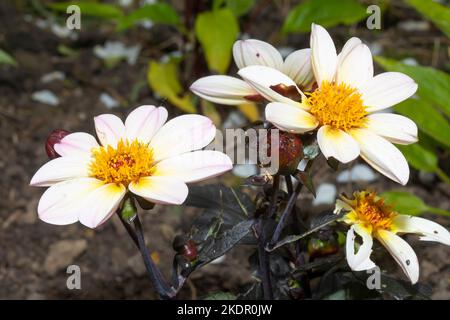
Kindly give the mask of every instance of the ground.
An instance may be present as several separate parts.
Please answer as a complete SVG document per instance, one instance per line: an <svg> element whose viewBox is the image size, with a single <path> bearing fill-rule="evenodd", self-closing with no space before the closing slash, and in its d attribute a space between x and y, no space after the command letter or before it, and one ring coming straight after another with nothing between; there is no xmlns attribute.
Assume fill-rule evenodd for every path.
<svg viewBox="0 0 450 320"><path fill-rule="evenodd" d="M28 186L32 174L47 160L43 144L49 132L56 128L93 133L93 116L111 111L124 117L131 108L144 104L159 104L145 83L145 71L149 58L158 58L163 54L161 42L173 32L159 26L150 30L136 29L124 35L114 34L111 28L103 25L81 32L79 39L73 43L68 40L62 40L47 30L38 29L34 23L26 20L27 10L2 1L0 5L0 46L8 50L17 60L19 67L0 67L0 166L2 173L0 184L0 299L111 298L150 299L155 297L139 255L116 216L98 230L91 230L79 224L64 226L52 226L39 220L36 211L38 201L43 189ZM360 25L350 31L384 50L385 55L412 55L421 63L441 66L445 65L445 51L429 49L437 41L448 42L433 27L424 32L408 32L396 27L398 20L418 18L399 4L389 11L386 21L391 28L377 35ZM197 298L214 291L229 291L236 293L252 280L247 262L250 248L238 248L227 254L222 262L210 265L193 275L179 296L186 298ZM159 207L142 215L147 241L162 270L169 270L174 252L171 245L174 236L186 230L193 218L200 211L189 208ZM418 254L421 265L420 281L433 287L433 299L450 299L449 279L450 275L449 247L431 243L420 243L413 237L408 237ZM103 44L106 39L118 39L127 43L141 43L143 48L136 65L131 66L124 62L111 69L106 68L100 60L94 56L92 49L95 44ZM307 35L295 35L281 40L272 33L271 25L279 24L282 13L274 15L270 3L258 9L261 17L269 17L261 28L254 19L245 32L254 37L276 41L282 46L305 47L308 42ZM423 198L428 205L450 210L450 188L434 178L430 183L424 183L414 171L407 190ZM33 101L31 97L34 92L44 89L52 90L61 100L59 106L51 106ZM68 290L66 267L71 264L80 266L82 290ZM323 182L335 183L336 174L320 163L316 167L316 184ZM109 111L99 100L100 93L108 93L123 105ZM379 190L388 190L399 186L380 177L368 187ZM43 83L40 77L55 70L63 71L67 79ZM78 50L78 55L71 57L61 55L57 49L62 42ZM348 35L348 28L335 28L340 46ZM339 192L351 192L353 185L338 185ZM439 222L449 227L449 219L432 216ZM220 113L225 116L231 111L229 107L220 107ZM305 193L298 199L312 201L312 196ZM168 105L172 117L180 112ZM303 209L313 213L320 210L310 206ZM396 53L391 53L394 42ZM229 173L223 179L233 175Z"/></svg>

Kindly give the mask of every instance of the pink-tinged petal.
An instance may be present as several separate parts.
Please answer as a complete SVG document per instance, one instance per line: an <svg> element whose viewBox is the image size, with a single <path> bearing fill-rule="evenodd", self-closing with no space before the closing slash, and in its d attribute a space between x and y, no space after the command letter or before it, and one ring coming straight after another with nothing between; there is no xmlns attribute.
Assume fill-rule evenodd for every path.
<svg viewBox="0 0 450 320"><path fill-rule="evenodd" d="M309 89L315 80L311 62L311 49L302 49L290 53L284 62L283 67L283 72L291 78L296 84L305 89Z"/></svg>
<svg viewBox="0 0 450 320"><path fill-rule="evenodd" d="M245 97L248 96L253 96L259 94L253 88L244 81L233 77L220 75L214 75L201 78L196 81L191 85L190 90L200 97L209 101L220 104L229 105L237 105L249 102Z"/></svg>
<svg viewBox="0 0 450 320"><path fill-rule="evenodd" d="M139 181L130 183L129 190L133 193L151 202L158 204L173 204L178 205L184 202L188 194L188 187L183 181L171 177L153 176L140 178Z"/></svg>
<svg viewBox="0 0 450 320"><path fill-rule="evenodd" d="M393 225L395 232L402 233L412 233L416 234L421 235L420 240L427 241L432 241L441 243L446 245L450 245L450 234L448 230L439 224L430 220L419 217L416 217L407 215L399 214L393 220Z"/></svg>
<svg viewBox="0 0 450 320"><path fill-rule="evenodd" d="M254 65L262 65L273 68L281 70L283 64L283 60L281 55L278 50L268 43L259 40L253 39L246 40L239 40L234 43L233 48L233 54L234 60L236 64L239 69L249 66Z"/></svg>
<svg viewBox="0 0 450 320"><path fill-rule="evenodd" d="M357 45L342 59L340 61L337 68L336 79L337 83L343 83L348 85L354 88L359 88L363 86L368 81L373 78L373 62L371 53L369 48L364 44Z"/></svg>
<svg viewBox="0 0 450 320"><path fill-rule="evenodd" d="M341 51L338 55L338 65L340 65L345 58L346 60L347 55L358 45L362 43L362 42L359 38L355 37L353 37L348 40L347 41Z"/></svg>
<svg viewBox="0 0 450 320"><path fill-rule="evenodd" d="M118 208L126 192L126 188L122 185L119 185L114 183L110 183L102 186L92 191L82 204L81 203L80 210L79 221L84 225L90 228L96 228L102 224L114 214Z"/></svg>
<svg viewBox="0 0 450 320"><path fill-rule="evenodd" d="M270 122L280 129L284 131L295 133L302 133L307 132L313 130L318 126L318 122L314 116L303 110L297 107L292 106L288 104L280 103L276 102L272 102L267 105L265 109L265 114L266 120Z"/></svg>
<svg viewBox="0 0 450 320"><path fill-rule="evenodd" d="M321 26L313 23L312 28L310 40L310 45L312 52L312 68L315 75L316 80L320 87L323 81L333 82L335 76L337 65L337 55L335 46L331 37L327 31Z"/></svg>
<svg viewBox="0 0 450 320"><path fill-rule="evenodd" d="M367 119L367 128L373 132L383 137L389 141L394 143L407 145L418 141L418 129L416 125L413 121L406 117L400 115L387 113L376 113L368 116Z"/></svg>
<svg viewBox="0 0 450 320"><path fill-rule="evenodd" d="M150 147L153 149L155 161L159 161L169 157L191 151L200 149L206 146L214 139L216 132L216 128L210 119L204 116L190 114L192 115L183 115L175 118L167 122L156 134L150 142Z"/></svg>
<svg viewBox="0 0 450 320"><path fill-rule="evenodd" d="M226 154L217 151L205 150L186 153L169 158L159 162L156 166L155 176L168 177L172 177L178 180L184 181L186 183L196 182L217 176L232 169L233 165L231 159Z"/></svg>
<svg viewBox="0 0 450 320"><path fill-rule="evenodd" d="M358 157L360 153L360 149L357 142L353 139L351 135L341 130L333 128L329 126L322 126L317 133L317 140L321 151L326 158L332 157L343 163L347 163L353 160Z"/></svg>
<svg viewBox="0 0 450 320"><path fill-rule="evenodd" d="M293 87L300 97L303 94L292 79L288 76L277 70L266 66L250 66L239 70L238 74L248 83L261 95L269 101L277 102L281 102L295 106L302 107L300 103L282 95L273 89L274 86L282 85L286 87Z"/></svg>
<svg viewBox="0 0 450 320"><path fill-rule="evenodd" d="M118 142L122 139L126 139L126 132L125 127L121 119L115 115L109 114L102 114L94 118L96 132L100 143L104 146L111 145L112 147L116 147Z"/></svg>
<svg viewBox="0 0 450 320"><path fill-rule="evenodd" d="M359 144L361 151L361 157L375 169L389 178L403 185L407 184L409 177L409 166L403 154L390 142L367 129L353 129L351 134Z"/></svg>
<svg viewBox="0 0 450 320"><path fill-rule="evenodd" d="M81 212L80 207L84 200L86 200L90 193L103 185L103 182L94 178L77 178L55 184L46 190L40 199L38 206L38 213L41 220L47 223L57 225L65 225L77 222Z"/></svg>
<svg viewBox="0 0 450 320"><path fill-rule="evenodd" d="M161 128L166 121L168 116L167 110L163 107L157 107L150 105L145 105L137 108L130 113L126 119L125 124L126 131L126 135L129 141L137 139L140 143L148 144L157 131Z"/></svg>
<svg viewBox="0 0 450 320"><path fill-rule="evenodd" d="M99 147L99 146L95 138L91 135L87 133L81 132L77 132L68 135L63 138L60 142L55 144L54 148L57 153L62 156L90 156L92 149Z"/></svg>
<svg viewBox="0 0 450 320"><path fill-rule="evenodd" d="M390 231L380 229L377 232L377 238L390 253L392 256L400 266L411 282L413 284L417 283L419 276L419 265L417 257L415 253L409 244L404 240Z"/></svg>
<svg viewBox="0 0 450 320"><path fill-rule="evenodd" d="M380 110L385 109L401 102L412 96L417 90L417 85L412 78L404 74L397 72L386 72L378 75L367 81L365 85L360 88L361 97L368 112L374 112Z"/></svg>
<svg viewBox="0 0 450 320"><path fill-rule="evenodd" d="M354 225L350 227L347 233L346 242L346 258L349 265L352 270L356 271L360 271L372 269L376 266L370 258L372 252L373 240L371 235L363 228L358 225ZM355 254L355 241L356 237L355 232L362 237L362 243L359 247L358 251Z"/></svg>
<svg viewBox="0 0 450 320"><path fill-rule="evenodd" d="M34 175L31 180L30 185L33 186L49 186L62 181L76 178L87 177L89 173L89 165L90 161L91 161L89 157L78 157L66 156L58 158L52 160L43 165Z"/></svg>

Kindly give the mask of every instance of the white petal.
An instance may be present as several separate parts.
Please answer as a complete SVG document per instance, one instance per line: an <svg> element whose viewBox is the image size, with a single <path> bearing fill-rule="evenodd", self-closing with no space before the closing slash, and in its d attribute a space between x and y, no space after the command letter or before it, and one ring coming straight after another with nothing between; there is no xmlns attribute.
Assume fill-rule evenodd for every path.
<svg viewBox="0 0 450 320"><path fill-rule="evenodd" d="M118 185L114 183L110 183L102 186L92 191L80 207L80 212L79 221L84 225L90 228L95 228L99 226L111 217L111 215L115 213L119 206L126 192L126 188L122 185Z"/></svg>
<svg viewBox="0 0 450 320"><path fill-rule="evenodd" d="M314 116L303 110L297 107L287 104L276 102L272 102L267 105L265 109L265 114L266 120L272 123L280 129L286 131L297 133L302 133L313 130L317 127L318 123Z"/></svg>
<svg viewBox="0 0 450 320"><path fill-rule="evenodd" d="M204 116L191 114L177 117L167 122L156 134L150 142L150 147L153 148L155 162L169 157L187 152L200 149L206 146L214 139L216 132L216 128L210 119Z"/></svg>
<svg viewBox="0 0 450 320"><path fill-rule="evenodd" d="M116 147L119 140L126 138L126 132L125 127L121 119L114 115L110 114L102 114L94 118L96 132L98 137L100 141L103 146L111 145L112 147Z"/></svg>
<svg viewBox="0 0 450 320"><path fill-rule="evenodd" d="M74 178L87 177L89 172L90 157L77 157L67 156L58 158L52 160L43 165L34 175L31 180L30 185L33 186L49 186L62 181L72 179Z"/></svg>
<svg viewBox="0 0 450 320"><path fill-rule="evenodd" d="M368 129L390 141L394 143L401 144L409 144L414 143L418 141L418 129L416 125L413 121L406 117L400 115L387 113L375 113L367 116L368 123L367 124Z"/></svg>
<svg viewBox="0 0 450 320"><path fill-rule="evenodd" d="M393 223L396 232L405 233L413 233L417 234L422 235L421 240L432 241L439 242L450 246L450 234L448 230L439 224L427 219L406 215L400 214L394 218Z"/></svg>
<svg viewBox="0 0 450 320"><path fill-rule="evenodd" d="M373 62L371 53L369 48L364 44L357 45L341 59L338 65L336 75L336 81L339 83L344 83L354 88L359 88L363 85L369 80L373 78Z"/></svg>
<svg viewBox="0 0 450 320"><path fill-rule="evenodd" d="M282 72L272 68L264 66L250 66L239 70L238 74L246 81L259 93L269 101L278 102L282 102L296 106L300 106L300 103L292 100L278 93L269 87L281 84L289 87L294 86L299 94L303 94L301 92L291 78L284 74Z"/></svg>
<svg viewBox="0 0 450 320"><path fill-rule="evenodd" d="M312 66L315 76L316 80L320 87L323 81L333 82L336 71L337 63L337 55L335 46L332 39L327 31L321 26L313 23L312 28L310 40L310 45L312 52Z"/></svg>
<svg viewBox="0 0 450 320"><path fill-rule="evenodd" d="M244 81L233 77L220 75L214 75L201 78L196 81L191 85L190 90L200 97L215 103L230 105L238 105L249 102L244 97L258 94L253 88Z"/></svg>
<svg viewBox="0 0 450 320"><path fill-rule="evenodd" d="M62 156L90 156L92 149L99 146L95 138L91 135L87 133L81 132L77 132L68 135L63 138L60 142L55 144L54 148L57 153Z"/></svg>
<svg viewBox="0 0 450 320"><path fill-rule="evenodd" d="M366 82L366 84L359 89L368 112L373 112L387 108L401 102L412 96L417 91L417 85L412 78L404 74L397 72L386 72L378 75Z"/></svg>
<svg viewBox="0 0 450 320"><path fill-rule="evenodd" d="M168 114L167 110L163 107L157 107L150 105L145 105L137 108L130 113L126 119L125 124L127 138L131 141L135 139L145 144L149 143L151 139L167 120Z"/></svg>
<svg viewBox="0 0 450 320"><path fill-rule="evenodd" d="M408 243L398 236L391 232L386 230L377 230L377 238L386 248L397 262L413 284L417 283L419 276L419 266L416 254Z"/></svg>
<svg viewBox="0 0 450 320"><path fill-rule="evenodd" d="M173 204L178 205L184 202L188 194L188 188L183 181L170 177L151 176L139 179L139 181L130 183L129 187L130 191L137 195L142 197L148 201L158 204Z"/></svg>
<svg viewBox="0 0 450 320"><path fill-rule="evenodd" d="M79 178L57 183L46 190L40 199L38 206L38 213L40 219L47 223L58 225L65 225L77 222L80 212L80 204L86 199L90 192L104 185L101 181L94 178Z"/></svg>
<svg viewBox="0 0 450 320"><path fill-rule="evenodd" d="M329 126L322 126L317 133L317 140L320 148L322 152L326 158L332 157L343 163L347 163L353 160L358 157L360 153L360 149L357 142L352 138L352 136L343 131L339 129L335 129Z"/></svg>
<svg viewBox="0 0 450 320"><path fill-rule="evenodd" d="M303 88L309 89L314 81L314 74L312 70L311 57L311 49L308 48L295 51L288 55L283 65L283 72L291 78L295 83Z"/></svg>
<svg viewBox="0 0 450 320"><path fill-rule="evenodd" d="M403 154L390 142L367 129L356 129L351 131L351 135L355 138L359 145L361 150L361 157L376 170L391 179L403 185L407 184L409 177L409 166Z"/></svg>
<svg viewBox="0 0 450 320"><path fill-rule="evenodd" d="M347 41L341 51L338 55L338 65L340 65L345 58L346 60L347 55L358 45L362 43L362 42L359 38L355 37L352 37Z"/></svg>
<svg viewBox="0 0 450 320"><path fill-rule="evenodd" d="M234 60L236 64L239 69L249 66L254 65L262 65L270 67L281 70L283 64L283 60L281 55L278 50L268 43L259 40L253 39L246 40L240 40L235 42L233 46L233 54Z"/></svg>
<svg viewBox="0 0 450 320"><path fill-rule="evenodd" d="M225 154L221 152L208 150L191 152L171 157L160 162L156 166L156 170L154 174L156 176L172 177L185 182L186 183L195 182L207 179L221 174L232 169L233 166L230 158Z"/></svg>
<svg viewBox="0 0 450 320"><path fill-rule="evenodd" d="M346 255L347 261L351 269L355 271L361 271L371 269L376 266L370 258L372 252L373 240L371 235L364 229L358 225L354 225L350 227L347 233L346 242ZM355 255L355 241L356 235L354 234L354 230L362 239L362 243L359 247L358 251Z"/></svg>

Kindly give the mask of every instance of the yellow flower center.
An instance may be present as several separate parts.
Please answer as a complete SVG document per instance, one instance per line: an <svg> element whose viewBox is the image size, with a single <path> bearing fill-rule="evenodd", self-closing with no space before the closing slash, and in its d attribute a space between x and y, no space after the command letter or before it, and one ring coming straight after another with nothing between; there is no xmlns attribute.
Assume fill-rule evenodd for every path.
<svg viewBox="0 0 450 320"><path fill-rule="evenodd" d="M93 161L89 164L90 176L94 177L107 183L123 184L127 187L129 183L137 181L141 177L149 176L154 172L153 161L153 150L146 145L140 143L136 140L131 142L120 140L115 148L110 146L97 148L93 149L92 154Z"/></svg>
<svg viewBox="0 0 450 320"><path fill-rule="evenodd" d="M343 83L337 84L324 81L319 89L309 94L306 104L310 106L309 112L315 116L320 123L320 125L328 125L336 129L340 129L346 131L353 128L358 128L365 127L365 118L367 114L361 98L361 94L357 92L357 90Z"/></svg>
<svg viewBox="0 0 450 320"><path fill-rule="evenodd" d="M350 219L361 224L373 232L379 229L390 230L392 226L392 220L398 214L393 211L391 207L385 204L383 199L377 197L375 192L361 192L359 193L355 193L355 201L353 204L354 210L350 214Z"/></svg>

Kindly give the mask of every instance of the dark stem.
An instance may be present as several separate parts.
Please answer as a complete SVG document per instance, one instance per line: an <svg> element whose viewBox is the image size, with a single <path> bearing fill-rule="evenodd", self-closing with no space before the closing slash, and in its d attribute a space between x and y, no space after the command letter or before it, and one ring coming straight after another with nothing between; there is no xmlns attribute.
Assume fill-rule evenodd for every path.
<svg viewBox="0 0 450 320"><path fill-rule="evenodd" d="M266 221L270 218L276 214L277 204L277 199L280 180L280 176L275 174L274 178L271 195L271 201L269 207L268 214L260 216L258 220L257 230L258 232L258 246L259 266L259 270L261 277L263 286L264 300L274 300L273 291L271 282L270 259L270 255L265 249L267 242L267 238L265 233L265 229Z"/></svg>
<svg viewBox="0 0 450 320"><path fill-rule="evenodd" d="M292 192L287 205L281 216L274 233L272 238L270 242L270 246L272 246L277 243L280 237L282 231L285 225L287 219L294 206L295 206L296 200L301 190L303 185L299 182L296 186L294 191Z"/></svg>
<svg viewBox="0 0 450 320"><path fill-rule="evenodd" d="M135 216L134 222L139 248L150 279L154 285L156 290L162 299L169 299L173 298L176 293L167 283L157 267L149 254L146 246L141 223L138 215Z"/></svg>
<svg viewBox="0 0 450 320"><path fill-rule="evenodd" d="M264 217L259 217L258 230L259 235L258 244L259 266L263 287L264 300L272 300L274 299L273 295L273 291L271 282L269 253L265 250L266 242L266 238L264 230L265 222Z"/></svg>
<svg viewBox="0 0 450 320"><path fill-rule="evenodd" d="M136 234L131 226L122 216L119 210L117 213L119 217L122 224L132 239L136 247L139 249L138 239L137 238Z"/></svg>
<svg viewBox="0 0 450 320"><path fill-rule="evenodd" d="M280 181L280 176L275 174L272 189L272 196L269 208L269 211L268 218L270 218L274 216L276 212L277 206L277 199Z"/></svg>

